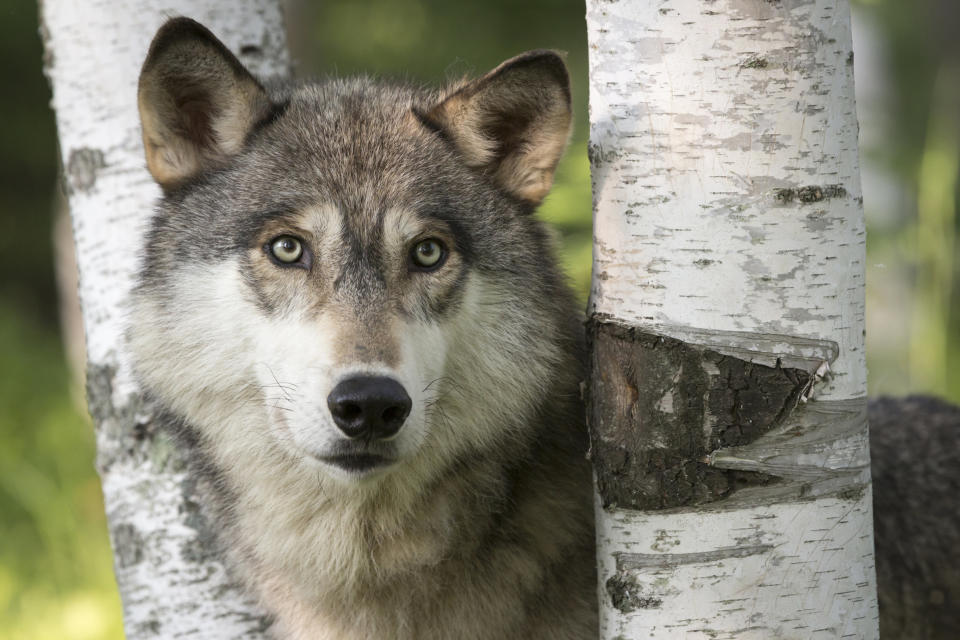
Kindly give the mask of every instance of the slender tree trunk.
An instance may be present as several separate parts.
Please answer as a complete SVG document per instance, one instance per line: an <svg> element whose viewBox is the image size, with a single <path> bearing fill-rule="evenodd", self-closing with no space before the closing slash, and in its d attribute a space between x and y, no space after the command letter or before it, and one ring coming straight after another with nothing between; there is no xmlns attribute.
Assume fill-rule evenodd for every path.
<svg viewBox="0 0 960 640"><path fill-rule="evenodd" d="M51 83L80 277L79 286L86 337L88 404L97 427L98 467L100 471L128 638L261 638L264 625L258 612L229 581L213 547L194 498L195 490L184 471L183 458L159 429L134 382L124 344L124 302L136 272L145 227L159 192L146 170L136 103L136 87L139 70L154 32L169 17L188 14L207 25L257 73L271 75L287 73L287 51L278 0L186 0L158 3L148 0L43 0L40 5L46 72Z"/></svg>
<svg viewBox="0 0 960 640"><path fill-rule="evenodd" d="M864 356L864 229L858 164L849 9L845 0L588 0L592 164L595 211L595 237L590 329L592 368L588 412L597 485L602 638L876 638L877 627Z"/></svg>

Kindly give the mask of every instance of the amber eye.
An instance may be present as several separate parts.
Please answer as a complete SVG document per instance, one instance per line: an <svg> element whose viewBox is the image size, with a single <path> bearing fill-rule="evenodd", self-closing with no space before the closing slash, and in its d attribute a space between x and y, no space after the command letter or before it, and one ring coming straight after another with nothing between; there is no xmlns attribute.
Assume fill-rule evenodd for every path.
<svg viewBox="0 0 960 640"><path fill-rule="evenodd" d="M433 270L442 265L446 255L446 250L443 244L437 239L430 238L420 241L412 248L411 255L411 259L415 267L424 270Z"/></svg>
<svg viewBox="0 0 960 640"><path fill-rule="evenodd" d="M269 243L269 251L276 260L282 263L289 264L297 262L303 256L303 247L301 241L291 236L280 236Z"/></svg>

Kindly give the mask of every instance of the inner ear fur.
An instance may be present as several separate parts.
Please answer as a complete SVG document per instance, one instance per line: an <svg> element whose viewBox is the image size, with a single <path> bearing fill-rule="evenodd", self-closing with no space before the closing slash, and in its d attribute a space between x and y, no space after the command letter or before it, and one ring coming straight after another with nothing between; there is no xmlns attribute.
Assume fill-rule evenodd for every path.
<svg viewBox="0 0 960 640"><path fill-rule="evenodd" d="M505 62L484 76L457 89L424 115L428 122L442 131L450 138L470 166L481 168L505 191L535 206L542 201L553 183L553 175L570 135L570 79L562 58L555 51L529 51Z"/></svg>
<svg viewBox="0 0 960 640"><path fill-rule="evenodd" d="M153 39L139 77L138 102L148 169L156 181L165 188L172 187L201 172L219 165L227 158L240 150L250 130L270 113L271 105L264 89L235 56L205 27L188 18L174 18L164 24Z"/></svg>
<svg viewBox="0 0 960 640"><path fill-rule="evenodd" d="M480 168L489 174L498 185L512 195L534 206L541 202L551 187L555 170L569 138L571 127L570 89L568 72L560 55L553 51L537 50L525 53L506 61L484 76L457 89L423 115L429 123L441 130L450 138L470 166Z"/></svg>

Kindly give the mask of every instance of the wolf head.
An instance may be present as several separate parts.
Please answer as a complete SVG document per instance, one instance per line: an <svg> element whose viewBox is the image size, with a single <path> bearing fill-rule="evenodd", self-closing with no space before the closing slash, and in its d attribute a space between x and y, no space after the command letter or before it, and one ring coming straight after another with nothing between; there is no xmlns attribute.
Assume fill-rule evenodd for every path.
<svg viewBox="0 0 960 640"><path fill-rule="evenodd" d="M570 295L556 267L549 233L530 214L547 193L571 128L568 74L558 54L538 50L513 58L477 80L438 90L356 79L264 86L203 26L182 17L168 22L154 39L140 77L139 100L147 165L164 194L152 223L133 307L129 341L138 372L149 392L192 427L218 463L229 466L278 465L347 486L361 486L398 475L416 476L497 447L529 446L537 436L525 425L548 412L558 387L570 390L578 348Z"/></svg>

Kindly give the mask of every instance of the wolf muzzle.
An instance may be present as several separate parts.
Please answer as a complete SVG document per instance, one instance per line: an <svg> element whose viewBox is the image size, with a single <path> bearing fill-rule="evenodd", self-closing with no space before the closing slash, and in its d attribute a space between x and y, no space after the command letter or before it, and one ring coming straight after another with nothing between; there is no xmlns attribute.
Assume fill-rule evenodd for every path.
<svg viewBox="0 0 960 640"><path fill-rule="evenodd" d="M391 378L380 376L359 376L344 380L335 386L327 398L328 407L338 428L349 438L387 439L397 434L410 412L412 404L411 399L401 384Z"/></svg>

